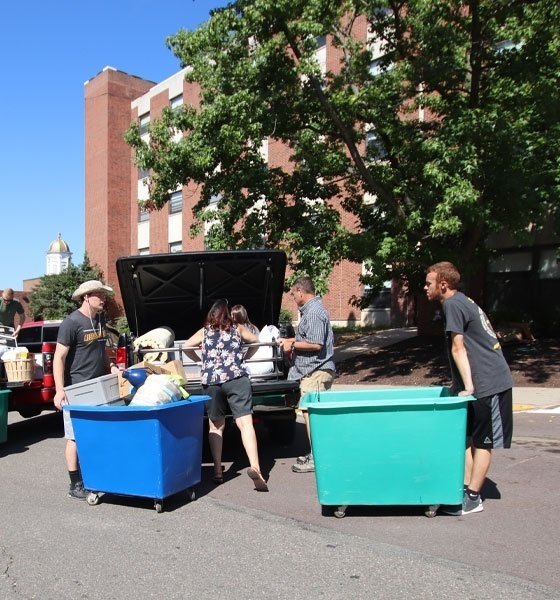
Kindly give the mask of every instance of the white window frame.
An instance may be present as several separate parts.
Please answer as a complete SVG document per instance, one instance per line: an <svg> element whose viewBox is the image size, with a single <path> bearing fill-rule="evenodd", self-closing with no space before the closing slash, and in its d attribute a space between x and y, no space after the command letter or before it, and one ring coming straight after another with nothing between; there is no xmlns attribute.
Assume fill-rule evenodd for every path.
<svg viewBox="0 0 560 600"><path fill-rule="evenodd" d="M150 113L146 113L144 114L139 116L138 122L139 128L139 132L140 136L144 136L144 135L148 134L148 130L150 123Z"/></svg>
<svg viewBox="0 0 560 600"><path fill-rule="evenodd" d="M183 251L182 246L182 241L177 241L175 242L170 242L168 245L168 250L170 254L181 252Z"/></svg>
<svg viewBox="0 0 560 600"><path fill-rule="evenodd" d="M183 208L183 200L182 191L176 191L171 194L168 204L169 204L169 214L176 214L182 212Z"/></svg>
<svg viewBox="0 0 560 600"><path fill-rule="evenodd" d="M176 111L180 109L183 105L184 103L182 94L179 94L169 100L169 105L172 111Z"/></svg>

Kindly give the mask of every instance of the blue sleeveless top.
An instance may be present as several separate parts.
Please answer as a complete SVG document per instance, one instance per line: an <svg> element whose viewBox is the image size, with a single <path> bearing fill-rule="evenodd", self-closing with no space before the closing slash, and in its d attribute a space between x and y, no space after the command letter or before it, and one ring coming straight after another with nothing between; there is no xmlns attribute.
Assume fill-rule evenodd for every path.
<svg viewBox="0 0 560 600"><path fill-rule="evenodd" d="M248 374L243 364L243 343L240 335L236 328L232 327L228 330L222 330L205 327L201 346L202 358L201 381L202 385L218 385Z"/></svg>

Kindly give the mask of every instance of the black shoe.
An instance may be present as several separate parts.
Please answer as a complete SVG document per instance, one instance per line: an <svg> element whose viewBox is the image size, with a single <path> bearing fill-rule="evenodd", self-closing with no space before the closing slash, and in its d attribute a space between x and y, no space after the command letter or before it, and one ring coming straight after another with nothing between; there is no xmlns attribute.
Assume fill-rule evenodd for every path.
<svg viewBox="0 0 560 600"><path fill-rule="evenodd" d="M83 483L81 481L75 484L70 484L68 493L68 497L81 500L85 500L87 495L87 491L83 488Z"/></svg>

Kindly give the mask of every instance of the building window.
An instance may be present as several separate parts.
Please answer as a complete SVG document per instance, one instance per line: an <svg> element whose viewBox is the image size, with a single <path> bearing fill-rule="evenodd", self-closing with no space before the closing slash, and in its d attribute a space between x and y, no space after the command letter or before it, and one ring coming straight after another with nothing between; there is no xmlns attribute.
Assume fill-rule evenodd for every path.
<svg viewBox="0 0 560 600"><path fill-rule="evenodd" d="M392 55L386 54L372 60L369 70L372 77L376 77L383 73L383 72L387 72L394 68L394 63L392 59Z"/></svg>
<svg viewBox="0 0 560 600"><path fill-rule="evenodd" d="M182 242L171 242L173 243L169 243L169 253L175 253L182 252Z"/></svg>
<svg viewBox="0 0 560 600"><path fill-rule="evenodd" d="M138 168L138 179L141 180L145 179L145 178L149 177L149 169Z"/></svg>
<svg viewBox="0 0 560 600"><path fill-rule="evenodd" d="M149 221L150 217L150 211L143 209L139 209L138 217L138 221L141 222L145 222Z"/></svg>
<svg viewBox="0 0 560 600"><path fill-rule="evenodd" d="M146 247L138 249L138 254L141 255L149 255L149 247Z"/></svg>
<svg viewBox="0 0 560 600"><path fill-rule="evenodd" d="M182 191L178 191L171 194L169 202L169 210L170 214L179 213L182 211L183 204Z"/></svg>
<svg viewBox="0 0 560 600"><path fill-rule="evenodd" d="M384 146L377 133L374 129L370 129L370 130L366 132L366 143L368 156L373 159L379 159L386 158L387 152Z"/></svg>
<svg viewBox="0 0 560 600"><path fill-rule="evenodd" d="M141 136L148 133L149 123L150 125L150 115L151 114L147 113L145 114L140 116L139 119L139 133Z"/></svg>
<svg viewBox="0 0 560 600"><path fill-rule="evenodd" d="M172 111L176 111L180 109L183 105L183 97L181 94L170 99L169 104L170 107Z"/></svg>
<svg viewBox="0 0 560 600"><path fill-rule="evenodd" d="M317 47L320 48L326 46L326 36L324 35L320 35L322 36L317 36L316 39Z"/></svg>

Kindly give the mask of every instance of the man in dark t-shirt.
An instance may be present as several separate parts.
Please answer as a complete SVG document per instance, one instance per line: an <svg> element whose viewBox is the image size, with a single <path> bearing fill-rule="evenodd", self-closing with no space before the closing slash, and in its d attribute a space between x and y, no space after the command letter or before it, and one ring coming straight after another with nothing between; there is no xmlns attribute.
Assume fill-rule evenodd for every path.
<svg viewBox="0 0 560 600"><path fill-rule="evenodd" d="M472 300L458 290L461 275L451 262L440 262L429 267L426 274L425 289L428 299L441 302L445 326L446 344L452 372L453 390L460 395L473 395L476 399L468 405L467 434L469 441L466 453L465 470L465 492L462 506L444 509L448 514L463 515L483 511L483 506L480 493L491 464L492 448L510 448L513 428L512 401L513 380L496 335L484 311Z"/></svg>
<svg viewBox="0 0 560 600"><path fill-rule="evenodd" d="M5 288L0 295L0 324L9 327L14 328L14 337L17 337L22 325L25 321L25 312L23 307L19 301L14 296L14 290L11 288ZM18 316L18 326L15 325L15 317Z"/></svg>
<svg viewBox="0 0 560 600"><path fill-rule="evenodd" d="M107 293L113 293L111 288L96 280L90 280L80 285L73 295L73 299L81 302L81 306L64 319L60 326L53 362L54 377L56 390L54 404L58 410L62 410L62 405L67 402L64 387L92 379L106 374L110 369L112 373L119 373L116 365L109 363L105 350L106 334L101 313L104 307ZM86 495L79 467L76 445L69 413L64 411L64 420L66 444L65 456L70 478L70 488L67 496L78 499L85 499Z"/></svg>

